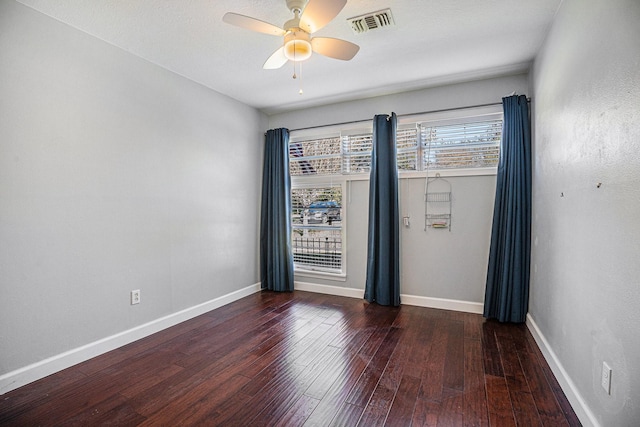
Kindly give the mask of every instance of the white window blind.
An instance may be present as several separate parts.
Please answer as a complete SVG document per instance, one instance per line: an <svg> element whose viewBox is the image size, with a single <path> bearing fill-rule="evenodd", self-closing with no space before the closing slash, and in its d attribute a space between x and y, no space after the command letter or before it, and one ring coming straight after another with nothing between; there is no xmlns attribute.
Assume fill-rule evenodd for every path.
<svg viewBox="0 0 640 427"><path fill-rule="evenodd" d="M420 123L420 135L422 147L422 166L423 170L446 169L463 169L485 167L496 167L499 159L502 124L501 118L488 120L432 126L427 123Z"/></svg>
<svg viewBox="0 0 640 427"><path fill-rule="evenodd" d="M418 152L420 145L418 139L418 130L416 126L405 128L398 128L396 133L397 145L397 169L400 171L414 171L418 170L419 163L418 160L419 155Z"/></svg>
<svg viewBox="0 0 640 427"><path fill-rule="evenodd" d="M459 123L433 124L426 122L398 128L396 136L397 142L397 167L400 172L446 169L464 169L496 167L499 159L502 124L501 118L494 118L487 120L482 120ZM363 174L370 173L372 145L372 132L362 132L338 136L298 141L290 143L290 171L292 176L317 175Z"/></svg>
<svg viewBox="0 0 640 427"><path fill-rule="evenodd" d="M319 138L295 142L291 142L289 146L290 162L290 170L291 176L310 175L323 175L340 174L342 158L339 135L334 137Z"/></svg>
<svg viewBox="0 0 640 427"><path fill-rule="evenodd" d="M370 132L351 135L343 135L342 138L343 160L343 173L347 174L366 173L370 173L372 146L372 133Z"/></svg>

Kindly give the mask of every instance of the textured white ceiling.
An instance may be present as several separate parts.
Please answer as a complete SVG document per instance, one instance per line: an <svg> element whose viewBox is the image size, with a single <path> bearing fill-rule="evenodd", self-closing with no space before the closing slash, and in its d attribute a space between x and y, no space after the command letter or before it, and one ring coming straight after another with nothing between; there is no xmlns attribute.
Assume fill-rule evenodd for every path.
<svg viewBox="0 0 640 427"><path fill-rule="evenodd" d="M222 16L227 12L234 12L254 17L280 26L292 16L283 0L17 0L43 13L158 65L268 113L413 89L526 70L542 43L561 0L350 0L337 18L313 35L341 38L358 44L361 49L354 59L348 62L327 58L316 54L303 63L302 76L303 96L298 93L300 81L292 79L293 67L288 64L277 70L262 70L263 63L281 44L281 38L249 31L223 23ZM354 35L347 22L348 18L387 8L391 10L397 26Z"/></svg>

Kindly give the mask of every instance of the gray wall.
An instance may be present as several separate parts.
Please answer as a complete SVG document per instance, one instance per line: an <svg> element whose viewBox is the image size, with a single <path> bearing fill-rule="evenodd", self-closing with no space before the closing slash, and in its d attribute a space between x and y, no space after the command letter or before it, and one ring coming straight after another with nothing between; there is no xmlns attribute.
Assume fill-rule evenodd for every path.
<svg viewBox="0 0 640 427"><path fill-rule="evenodd" d="M253 109L167 71L14 2L0 1L0 269L0 375L259 282L257 267L257 225L263 133L267 126L267 117ZM129 291L140 288L143 302L136 306L129 305Z"/></svg>
<svg viewBox="0 0 640 427"><path fill-rule="evenodd" d="M402 227L401 256L401 293L413 296L448 299L478 303L483 302L495 188L495 175L484 176L461 176L446 178L452 183L452 231L430 229L424 232L424 178L401 179L399 185L401 193L400 207L401 215L410 215L411 228ZM512 92L526 93L528 86L528 75L516 75L463 83L368 99L294 111L270 116L270 127L285 127L292 129L331 124L353 120L372 119L374 115L395 112L399 115L499 102ZM345 282L327 280L297 275L296 280L303 282L359 289L363 289L366 277L368 202L368 180L351 181L350 201L346 203L347 215L347 278Z"/></svg>
<svg viewBox="0 0 640 427"><path fill-rule="evenodd" d="M544 47L536 60L532 80L534 91L534 207L531 297L529 311L558 359L596 419L602 426L637 426L640 419L640 157L640 2L636 0L564 0ZM601 366L604 360L613 368L611 396L600 387Z"/></svg>

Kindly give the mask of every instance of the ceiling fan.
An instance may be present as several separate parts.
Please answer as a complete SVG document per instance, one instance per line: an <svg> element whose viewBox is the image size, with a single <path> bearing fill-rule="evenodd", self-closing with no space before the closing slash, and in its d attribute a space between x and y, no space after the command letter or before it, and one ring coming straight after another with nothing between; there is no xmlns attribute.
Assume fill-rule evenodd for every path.
<svg viewBox="0 0 640 427"><path fill-rule="evenodd" d="M287 21L282 28L260 20L236 13L226 13L223 17L223 21L230 24L257 32L279 36L284 36L283 46L274 52L266 61L263 66L264 69L276 69L281 67L289 60L296 62L308 59L313 52L329 57L342 60L351 60L359 50L359 46L350 42L340 39L323 37L311 37L311 34L319 30L336 17L346 4L347 0L286 0L287 7L294 13L294 18Z"/></svg>

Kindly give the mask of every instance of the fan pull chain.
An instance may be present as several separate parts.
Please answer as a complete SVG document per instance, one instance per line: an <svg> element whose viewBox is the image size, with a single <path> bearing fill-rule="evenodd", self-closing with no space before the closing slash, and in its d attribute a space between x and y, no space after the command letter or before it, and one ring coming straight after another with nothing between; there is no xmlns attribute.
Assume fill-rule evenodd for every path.
<svg viewBox="0 0 640 427"><path fill-rule="evenodd" d="M302 86L303 82L302 67L302 62L300 62L299 65L299 72L300 78L299 82L300 84L299 95L303 95L303 90ZM295 65L294 66L295 68Z"/></svg>
<svg viewBox="0 0 640 427"><path fill-rule="evenodd" d="M294 44L293 55L293 75L293 79L297 79L295 66L296 64L296 42L294 39L293 44Z"/></svg>
<svg viewBox="0 0 640 427"><path fill-rule="evenodd" d="M295 39L294 41L294 46L293 55L294 57L292 63L293 61L293 74L292 78L297 80L296 67L296 63L300 64L299 65L300 84L299 95L303 95L302 82L302 62L297 62L296 59L296 52Z"/></svg>

